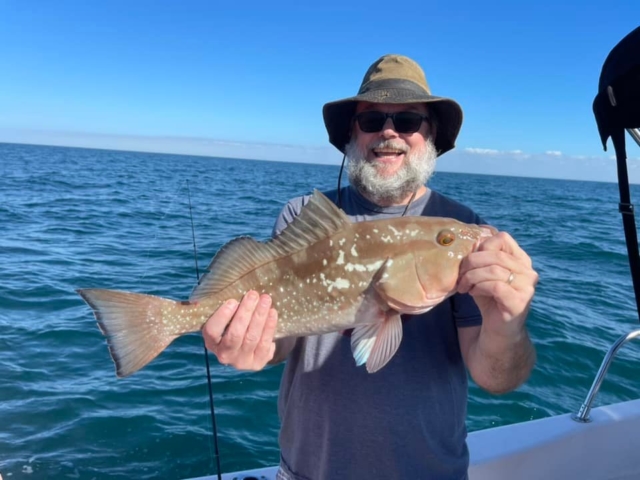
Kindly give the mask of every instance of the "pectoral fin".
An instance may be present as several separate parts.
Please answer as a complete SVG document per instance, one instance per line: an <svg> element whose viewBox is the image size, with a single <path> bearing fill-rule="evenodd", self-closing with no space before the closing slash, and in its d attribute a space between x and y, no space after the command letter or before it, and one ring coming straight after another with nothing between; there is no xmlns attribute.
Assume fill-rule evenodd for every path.
<svg viewBox="0 0 640 480"><path fill-rule="evenodd" d="M374 288L380 297L392 308L403 313L414 314L423 313L431 308L430 304L420 282L416 269L416 260L412 252L403 255L387 259L376 274L372 283Z"/></svg>
<svg viewBox="0 0 640 480"><path fill-rule="evenodd" d="M386 365L396 352L400 344L402 337L402 324L400 314L393 310L388 310L384 315L382 321L370 324L365 324L355 327L351 337L352 352L358 366L366 363L366 368L369 373L374 373Z"/></svg>

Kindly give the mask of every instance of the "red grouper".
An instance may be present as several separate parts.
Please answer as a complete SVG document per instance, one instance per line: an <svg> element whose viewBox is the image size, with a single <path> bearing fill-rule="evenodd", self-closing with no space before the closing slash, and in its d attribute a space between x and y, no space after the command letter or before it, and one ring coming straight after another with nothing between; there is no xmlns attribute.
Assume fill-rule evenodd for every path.
<svg viewBox="0 0 640 480"><path fill-rule="evenodd" d="M140 369L156 357L176 338L184 334L199 331L214 311L229 299L241 300L248 290L270 294L279 316L275 338L308 336L354 328L350 341L357 366L365 364L368 372L378 371L393 357L402 339L401 314L417 314L426 312L456 292L461 260L476 248L481 240L497 233L492 227L465 224L450 218L412 216L352 223L345 214L320 192L315 191L299 215L276 237L263 243L248 237L239 237L224 245L209 264L208 271L187 301L177 301L150 295L105 289L81 289L77 291L92 308L100 328L105 336L119 377L125 377Z"/></svg>

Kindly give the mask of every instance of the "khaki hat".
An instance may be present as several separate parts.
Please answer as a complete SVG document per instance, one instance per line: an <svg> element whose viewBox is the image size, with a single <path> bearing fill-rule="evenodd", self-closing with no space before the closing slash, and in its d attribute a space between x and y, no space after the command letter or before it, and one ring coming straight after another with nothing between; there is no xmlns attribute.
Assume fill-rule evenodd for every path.
<svg viewBox="0 0 640 480"><path fill-rule="evenodd" d="M350 140L351 124L358 102L399 104L412 103L429 103L429 111L437 115L437 135L434 143L439 156L453 148L461 126L463 115L461 107L454 101L450 99L431 95L424 72L416 62L405 56L397 55L385 55L372 64L366 72L357 95L345 99L327 103L323 107L323 116L330 143L343 153L347 144Z"/></svg>

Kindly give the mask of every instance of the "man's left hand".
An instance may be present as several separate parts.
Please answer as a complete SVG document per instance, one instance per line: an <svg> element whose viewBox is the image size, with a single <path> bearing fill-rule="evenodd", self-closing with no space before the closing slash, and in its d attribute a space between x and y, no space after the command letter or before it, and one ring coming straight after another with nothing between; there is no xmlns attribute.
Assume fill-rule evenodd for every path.
<svg viewBox="0 0 640 480"><path fill-rule="evenodd" d="M505 336L518 335L522 332L538 280L538 275L533 268L531 259L510 235L504 232L500 232L481 243L476 251L468 255L461 264L458 292L468 293L473 297L481 312L483 320L483 328L495 335Z"/></svg>

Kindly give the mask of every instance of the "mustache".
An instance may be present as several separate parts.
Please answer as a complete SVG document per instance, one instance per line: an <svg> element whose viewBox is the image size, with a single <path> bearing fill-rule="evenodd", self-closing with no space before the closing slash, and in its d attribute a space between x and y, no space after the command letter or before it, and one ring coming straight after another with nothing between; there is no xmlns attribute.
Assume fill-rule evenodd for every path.
<svg viewBox="0 0 640 480"><path fill-rule="evenodd" d="M391 149L400 151L404 153L408 153L409 149L405 143L400 141L387 139L381 139L370 142L367 146L367 150L380 149Z"/></svg>

